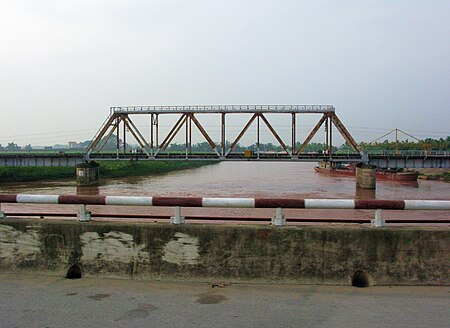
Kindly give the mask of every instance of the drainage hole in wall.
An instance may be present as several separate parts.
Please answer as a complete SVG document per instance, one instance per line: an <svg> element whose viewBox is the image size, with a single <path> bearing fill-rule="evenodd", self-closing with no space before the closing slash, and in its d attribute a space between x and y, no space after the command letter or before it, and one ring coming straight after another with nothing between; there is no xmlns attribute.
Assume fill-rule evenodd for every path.
<svg viewBox="0 0 450 328"><path fill-rule="evenodd" d="M67 279L78 279L82 278L82 272L80 266L73 264L68 270L66 276Z"/></svg>
<svg viewBox="0 0 450 328"><path fill-rule="evenodd" d="M369 275L365 272L361 270L357 270L353 275L352 280L352 286L354 287L363 288L368 287L370 286L369 281Z"/></svg>

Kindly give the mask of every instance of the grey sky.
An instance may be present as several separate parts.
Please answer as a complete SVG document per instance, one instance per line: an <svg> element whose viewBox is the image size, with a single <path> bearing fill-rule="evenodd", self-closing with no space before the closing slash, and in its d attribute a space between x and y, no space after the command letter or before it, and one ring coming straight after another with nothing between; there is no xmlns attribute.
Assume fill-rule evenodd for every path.
<svg viewBox="0 0 450 328"><path fill-rule="evenodd" d="M0 0L0 144L11 143L39 145L90 139L109 113L109 106L124 105L225 104L334 104L338 115L358 141L370 141L397 127L421 138L450 136L450 2L437 0L423 1L313 1L157 0L151 1L109 0L45 1ZM306 119L299 132L301 140L318 118ZM208 118L205 123L215 132ZM237 133L238 121L231 133Z"/></svg>

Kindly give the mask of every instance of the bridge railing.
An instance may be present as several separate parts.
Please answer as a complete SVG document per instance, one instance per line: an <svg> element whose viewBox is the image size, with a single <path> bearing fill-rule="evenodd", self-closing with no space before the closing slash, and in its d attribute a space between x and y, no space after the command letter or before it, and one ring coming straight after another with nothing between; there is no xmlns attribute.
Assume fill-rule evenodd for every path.
<svg viewBox="0 0 450 328"><path fill-rule="evenodd" d="M370 155L383 156L400 156L404 157L409 156L426 157L430 156L431 157L435 156L444 157L450 157L450 151L438 150L430 150L432 151L424 150L397 150L399 151L393 150L370 150L365 152Z"/></svg>
<svg viewBox="0 0 450 328"><path fill-rule="evenodd" d="M126 106L112 107L110 108L111 112L116 113L185 113L189 112L200 113L223 113L221 112L230 113L234 112L241 113L267 112L278 113L276 112L285 113L297 112L300 113L319 113L334 112L335 110L332 105L188 105L184 106Z"/></svg>
<svg viewBox="0 0 450 328"><path fill-rule="evenodd" d="M374 218L371 222L374 227L383 227L385 223L381 215L381 210L439 210L450 211L450 200L376 200L340 199L305 199L267 198L212 198L188 197L109 196L61 195L43 195L21 194L14 195L0 194L0 203L16 203L39 204L53 204L80 205L78 216L78 221L91 221L91 213L86 209L86 205L158 206L167 207L175 207L175 214L171 219L172 224L180 224L185 223L185 218L181 216L181 207L231 208L275 208L276 212L272 220L272 226L282 226L286 224L286 218L282 212L282 208L297 209L335 209L358 210L376 210ZM6 215L0 209L0 218L5 219ZM439 223L450 223L450 220L444 221Z"/></svg>

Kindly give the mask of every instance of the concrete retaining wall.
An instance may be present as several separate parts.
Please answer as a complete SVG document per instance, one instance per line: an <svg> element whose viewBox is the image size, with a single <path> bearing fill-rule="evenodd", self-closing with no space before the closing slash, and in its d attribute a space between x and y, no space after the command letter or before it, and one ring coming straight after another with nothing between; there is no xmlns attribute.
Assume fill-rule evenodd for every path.
<svg viewBox="0 0 450 328"><path fill-rule="evenodd" d="M0 221L0 271L5 272L25 271L58 274L64 276L72 265L80 267L84 276L126 277L156 279L176 279L214 281L257 281L288 282L308 284L350 284L355 271L361 270L367 273L372 284L379 285L449 285L450 234L447 228L383 228L379 229L351 227L302 227L294 226L279 228L265 226L171 225L167 224L98 222L80 223L75 221L19 220L8 219Z"/></svg>

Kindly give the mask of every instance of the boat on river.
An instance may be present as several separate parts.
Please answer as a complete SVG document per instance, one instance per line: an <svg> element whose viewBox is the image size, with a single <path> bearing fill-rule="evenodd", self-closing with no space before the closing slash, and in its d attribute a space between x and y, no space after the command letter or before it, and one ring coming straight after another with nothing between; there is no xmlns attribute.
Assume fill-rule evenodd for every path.
<svg viewBox="0 0 450 328"><path fill-rule="evenodd" d="M376 178L379 180L405 181L417 181L419 172L414 170L394 169L376 169ZM316 172L324 174L334 175L339 176L356 176L356 169L355 165L350 164L333 167L327 163L321 163L321 165L314 168Z"/></svg>

